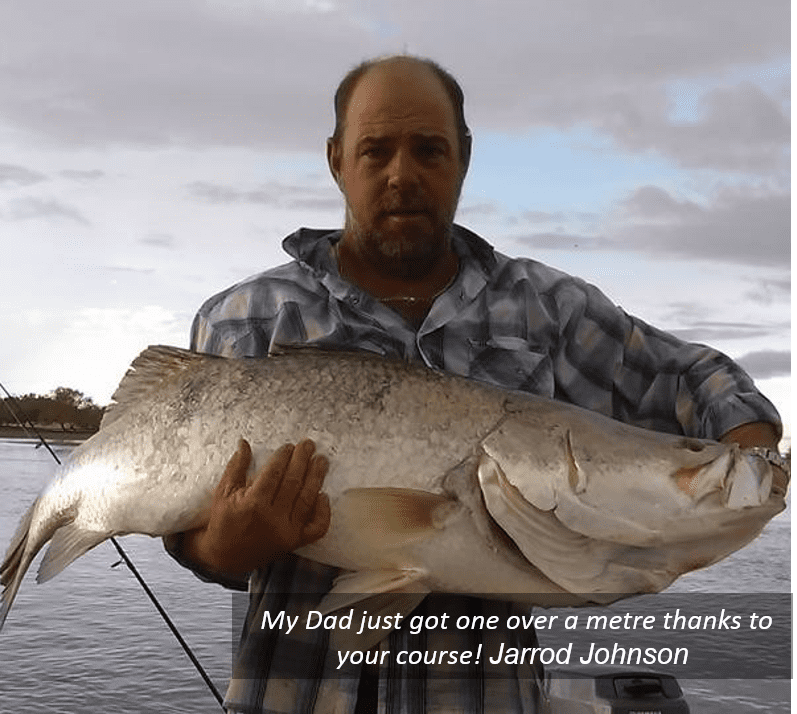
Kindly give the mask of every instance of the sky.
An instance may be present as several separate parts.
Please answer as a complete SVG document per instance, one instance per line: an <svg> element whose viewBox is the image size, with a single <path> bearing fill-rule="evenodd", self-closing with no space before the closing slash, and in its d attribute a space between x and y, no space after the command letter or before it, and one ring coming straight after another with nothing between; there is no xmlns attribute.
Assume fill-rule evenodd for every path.
<svg viewBox="0 0 797 714"><path fill-rule="evenodd" d="M340 228L344 204L325 164L324 143L333 126L332 94L345 72L364 58L403 51L433 58L453 73L464 87L466 116L474 137L473 156L456 218L508 255L531 257L594 283L626 311L686 339L713 345L743 364L790 425L790 160L790 6L785 0L662 0L460 1L210 0L9 0L0 8L0 242L2 259L0 382L16 395L69 385L105 405L131 360L150 343L186 346L192 317L203 300L247 276L287 261L280 240L300 226Z"/></svg>

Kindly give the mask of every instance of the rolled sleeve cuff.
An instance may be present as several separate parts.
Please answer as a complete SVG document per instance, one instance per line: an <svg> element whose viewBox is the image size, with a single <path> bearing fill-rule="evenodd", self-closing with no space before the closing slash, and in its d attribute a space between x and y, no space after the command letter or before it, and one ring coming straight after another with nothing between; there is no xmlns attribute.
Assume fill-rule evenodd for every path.
<svg viewBox="0 0 797 714"><path fill-rule="evenodd" d="M192 571L196 577L205 582L219 584L229 589L244 591L248 590L248 578L243 578L239 579L222 576L205 570L187 559L183 552L184 533L181 532L167 535L163 537L163 542L166 552L182 566L187 569Z"/></svg>
<svg viewBox="0 0 797 714"><path fill-rule="evenodd" d="M781 440L783 429L781 419L774 405L760 393L738 393L728 399L716 402L708 407L704 415L704 431L706 438L719 439L733 429L746 424L761 422L770 423L775 427L778 439Z"/></svg>

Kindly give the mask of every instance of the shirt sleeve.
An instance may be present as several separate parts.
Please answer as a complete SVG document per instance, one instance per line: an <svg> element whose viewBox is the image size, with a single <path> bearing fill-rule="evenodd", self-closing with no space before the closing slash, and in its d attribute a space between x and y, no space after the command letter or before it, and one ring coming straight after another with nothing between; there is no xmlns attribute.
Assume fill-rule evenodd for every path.
<svg viewBox="0 0 797 714"><path fill-rule="evenodd" d="M190 350L227 357L266 356L269 351L269 336L274 317L270 315L259 316L251 313L253 309L252 303L257 301L260 296L252 290L242 290L237 293L226 292L209 299L198 311L192 323L190 335Z"/></svg>
<svg viewBox="0 0 797 714"><path fill-rule="evenodd" d="M570 401L609 415L619 420L647 428L702 438L718 439L735 427L751 422L767 422L773 424L780 435L782 428L777 410L756 388L751 378L728 356L708 346L683 341L630 315L615 305L597 288L577 279L571 279L557 298L560 315L560 339L555 358L557 365L557 388Z"/></svg>
<svg viewBox="0 0 797 714"><path fill-rule="evenodd" d="M229 589L241 591L246 591L248 588L248 578L244 577L238 578L220 576L206 571L185 557L183 550L183 545L184 533L175 533L163 537L163 542L166 552L182 566L192 571L198 578L204 582L220 584Z"/></svg>

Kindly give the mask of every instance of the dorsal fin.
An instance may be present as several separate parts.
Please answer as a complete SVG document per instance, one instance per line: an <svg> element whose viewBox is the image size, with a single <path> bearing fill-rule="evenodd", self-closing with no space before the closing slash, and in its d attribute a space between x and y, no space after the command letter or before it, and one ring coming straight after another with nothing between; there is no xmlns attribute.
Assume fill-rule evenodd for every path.
<svg viewBox="0 0 797 714"><path fill-rule="evenodd" d="M127 405L135 402L146 396L164 382L199 362L209 359L217 359L217 357L171 346L155 345L147 348L138 355L131 364L112 397L112 402L106 409L101 424L102 429L123 415Z"/></svg>

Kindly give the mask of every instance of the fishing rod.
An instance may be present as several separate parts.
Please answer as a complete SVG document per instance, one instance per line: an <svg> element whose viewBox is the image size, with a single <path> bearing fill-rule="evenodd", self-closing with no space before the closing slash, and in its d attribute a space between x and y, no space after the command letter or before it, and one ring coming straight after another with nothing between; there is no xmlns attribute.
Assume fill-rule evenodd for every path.
<svg viewBox="0 0 797 714"><path fill-rule="evenodd" d="M111 536L110 540L118 552L122 560L112 565L114 567L123 561L135 577L205 682L210 689L220 706L224 709L222 696L186 642L177 629L173 622L115 537ZM36 427L32 424L15 398L8 392L1 382L0 387L7 397L3 402L10 413L20 427L31 437L31 430L38 438L41 443L49 452L60 467L62 462ZM28 426L21 421L11 403L24 415Z"/></svg>

